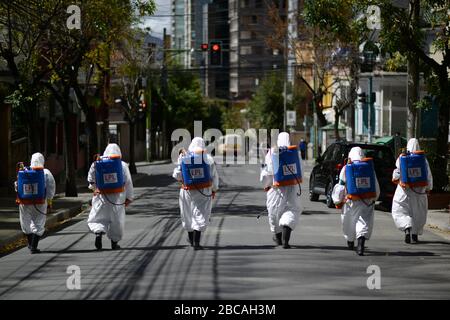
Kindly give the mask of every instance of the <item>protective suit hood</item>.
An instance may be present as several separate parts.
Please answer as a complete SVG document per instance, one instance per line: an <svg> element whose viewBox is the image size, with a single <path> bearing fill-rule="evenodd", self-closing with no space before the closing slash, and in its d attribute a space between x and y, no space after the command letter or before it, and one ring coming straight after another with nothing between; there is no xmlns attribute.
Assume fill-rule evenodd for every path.
<svg viewBox="0 0 450 320"><path fill-rule="evenodd" d="M118 155L121 157L122 157L121 151L119 146L118 145L114 143L110 143L106 148L103 154L103 156L107 156Z"/></svg>
<svg viewBox="0 0 450 320"><path fill-rule="evenodd" d="M348 156L349 160L354 161L359 161L363 159L364 157L364 155L362 149L359 147L353 147L350 151Z"/></svg>
<svg viewBox="0 0 450 320"><path fill-rule="evenodd" d="M289 133L285 132L280 132L282 133L279 133L277 141L277 146L280 147L286 147L290 146L290 142Z"/></svg>
<svg viewBox="0 0 450 320"><path fill-rule="evenodd" d="M418 140L416 138L412 138L408 141L407 146L407 151L411 152L420 150L420 146Z"/></svg>
<svg viewBox="0 0 450 320"><path fill-rule="evenodd" d="M33 167L44 167L45 160L43 155L40 153L34 153L31 158L30 166Z"/></svg>
<svg viewBox="0 0 450 320"><path fill-rule="evenodd" d="M200 137L195 137L192 141L190 145L189 146L188 150L189 152L193 152L198 151L205 150L206 148L204 140Z"/></svg>

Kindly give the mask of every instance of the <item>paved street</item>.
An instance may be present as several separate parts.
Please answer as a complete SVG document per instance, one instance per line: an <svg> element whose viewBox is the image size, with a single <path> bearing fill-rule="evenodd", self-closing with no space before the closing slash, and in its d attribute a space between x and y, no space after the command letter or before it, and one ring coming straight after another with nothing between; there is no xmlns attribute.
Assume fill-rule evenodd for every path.
<svg viewBox="0 0 450 320"><path fill-rule="evenodd" d="M259 169L257 165L219 167L221 189L214 201L211 223L202 240L205 250L195 251L187 245L186 234L181 228L178 206L178 185L170 176L173 165L141 166L138 171L150 174L135 184L138 199L128 208L124 239L120 243L123 249L111 252L109 241L104 237L104 250L98 253L94 247L94 236L87 231L87 213L78 216L57 232L48 234L40 243L41 255L33 255L25 248L0 258L0 299L260 299L417 299L450 299L450 242L426 230L418 245L405 245L403 235L395 229L392 219L386 212L376 211L373 237L367 244L367 256L361 257L347 249L341 231L339 210L327 208L323 202L313 203L308 200L307 193L308 180L303 181L302 190L303 213L291 239L292 249L288 250L273 246L265 209L265 195L259 183ZM369 290L366 285L369 265L378 265L381 271L381 290ZM69 276L66 269L72 265L79 266L81 271L81 290L68 290L66 283Z"/></svg>

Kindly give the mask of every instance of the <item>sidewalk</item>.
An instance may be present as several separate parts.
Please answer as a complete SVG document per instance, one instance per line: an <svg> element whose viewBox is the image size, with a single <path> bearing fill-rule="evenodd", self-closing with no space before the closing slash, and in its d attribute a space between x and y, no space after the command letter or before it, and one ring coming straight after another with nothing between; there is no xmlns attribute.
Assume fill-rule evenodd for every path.
<svg viewBox="0 0 450 320"><path fill-rule="evenodd" d="M442 209L444 210L428 210L427 222L425 228L432 232L445 238L445 239L450 240L450 214L449 210Z"/></svg>
<svg viewBox="0 0 450 320"><path fill-rule="evenodd" d="M55 227L64 221L69 219L90 208L90 201L92 197L92 193L87 187L87 183L85 179L79 179L77 182L78 197L65 197L63 192L55 194L53 204L53 210L48 214L46 222L46 229L47 231ZM6 253L16 247L20 240L21 244L25 244L25 237L21 230L19 218L19 210L14 197L0 197L0 254ZM137 168L145 166L149 166L169 163L169 161L157 161L153 162L136 162ZM139 173L131 175L134 183L147 176L147 174ZM62 191L65 186L58 186L58 191ZM137 193L136 197L141 196Z"/></svg>

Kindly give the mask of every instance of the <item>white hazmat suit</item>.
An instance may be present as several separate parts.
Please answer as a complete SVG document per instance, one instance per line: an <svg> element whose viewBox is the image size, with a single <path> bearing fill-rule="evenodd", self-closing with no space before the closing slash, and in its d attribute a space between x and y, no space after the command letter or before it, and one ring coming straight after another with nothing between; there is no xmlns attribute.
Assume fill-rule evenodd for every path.
<svg viewBox="0 0 450 320"><path fill-rule="evenodd" d="M198 248L200 239L201 232L205 231L209 223L212 206L212 197L207 196L218 191L219 187L219 178L214 160L211 155L205 154L205 161L209 166L212 183L211 187L197 189L186 190L183 188L180 189L179 200L180 211L182 226L188 233L189 241L194 247ZM204 140L199 137L195 137L192 141L188 149L188 152L194 152L206 149ZM180 154L177 167L175 167L172 175L176 180L182 182L181 161L183 154Z"/></svg>
<svg viewBox="0 0 450 320"><path fill-rule="evenodd" d="M47 201L43 204L29 205L23 204L19 204L20 222L23 233L27 235L29 247L33 254L38 252L37 247L39 239L43 234L45 230L46 216L47 212L48 200L52 200L55 194L56 183L52 174L49 170L44 168L44 172L46 193L46 197ZM33 153L31 160L30 167L44 167L45 161L44 156L40 153ZM17 191L17 183L16 181L15 186Z"/></svg>
<svg viewBox="0 0 450 320"><path fill-rule="evenodd" d="M268 212L268 217L270 230L275 236L274 241L282 245L281 236L286 227L290 228L289 232L295 229L302 211L300 200L300 197L298 196L300 185L295 185L274 187L274 171L272 157L272 153L276 150L272 147L265 157L265 165L261 172L261 179L267 192L267 197L266 204ZM290 146L289 132L281 132L278 136L277 143L277 147L286 147ZM299 152L300 167L302 168L301 161L301 156ZM288 248L290 244L286 243L286 248ZM287 239L287 243L289 240L289 235Z"/></svg>
<svg viewBox="0 0 450 320"><path fill-rule="evenodd" d="M339 178L339 183L335 185L332 195L333 202L339 207L342 206L342 211L341 218L343 234L348 243L349 248L353 249L355 239L358 239L359 248L358 254L363 255L364 247L364 241L370 239L373 227L374 215L374 205L380 194L380 190L378 181L376 175L374 176L375 182L376 198L372 198L356 200L347 199L346 184L346 164L341 170ZM359 161L364 158L363 150L359 147L353 147L350 151L348 157L350 161ZM359 244L362 240L363 244Z"/></svg>
<svg viewBox="0 0 450 320"><path fill-rule="evenodd" d="M427 218L428 204L428 200L426 192L433 188L433 180L431 171L428 162L426 160L428 186L416 187L412 190L408 187L404 188L399 184L398 184L394 195L392 207L392 215L395 224L398 229L406 233L405 241L409 244L410 240L409 233L412 233L413 237L413 241L417 241L417 235L421 235ZM420 150L418 139L412 138L407 142L407 151L411 152ZM400 156L396 162L396 168L393 173L393 181L398 183L400 176Z"/></svg>
<svg viewBox="0 0 450 320"><path fill-rule="evenodd" d="M98 239L99 235L106 233L107 237L111 239L113 248L115 247L116 243L122 239L124 230L125 220L125 205L132 201L134 196L132 178L127 164L122 161L122 166L124 181L124 191L117 193L105 194L99 193L96 185L95 168L95 161L91 166L88 175L89 188L95 192L92 201L92 206L87 223L90 230L97 235L96 244L97 249L101 249L101 239ZM113 143L108 145L104 151L103 156L121 155L121 151L118 145Z"/></svg>

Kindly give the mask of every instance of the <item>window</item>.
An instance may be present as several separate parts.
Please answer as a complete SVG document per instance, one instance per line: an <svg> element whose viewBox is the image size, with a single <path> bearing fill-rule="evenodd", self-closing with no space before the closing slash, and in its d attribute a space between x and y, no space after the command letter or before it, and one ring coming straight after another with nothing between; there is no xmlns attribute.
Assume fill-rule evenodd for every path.
<svg viewBox="0 0 450 320"><path fill-rule="evenodd" d="M262 8L263 4L263 0L255 0L255 8Z"/></svg>
<svg viewBox="0 0 450 320"><path fill-rule="evenodd" d="M250 31L241 31L241 33L240 38L244 40L246 39L250 39L252 34Z"/></svg>
<svg viewBox="0 0 450 320"><path fill-rule="evenodd" d="M329 161L333 159L334 149L335 151L335 145L330 145L332 146L329 146L323 155L323 160L325 161Z"/></svg>
<svg viewBox="0 0 450 320"><path fill-rule="evenodd" d="M240 54L243 55L247 55L252 54L252 47L250 46L241 46L240 50Z"/></svg>
<svg viewBox="0 0 450 320"><path fill-rule="evenodd" d="M241 0L241 8L249 8L250 6L250 0Z"/></svg>
<svg viewBox="0 0 450 320"><path fill-rule="evenodd" d="M253 54L262 55L264 54L264 47L260 46L254 46L253 49Z"/></svg>

